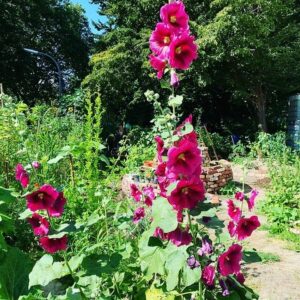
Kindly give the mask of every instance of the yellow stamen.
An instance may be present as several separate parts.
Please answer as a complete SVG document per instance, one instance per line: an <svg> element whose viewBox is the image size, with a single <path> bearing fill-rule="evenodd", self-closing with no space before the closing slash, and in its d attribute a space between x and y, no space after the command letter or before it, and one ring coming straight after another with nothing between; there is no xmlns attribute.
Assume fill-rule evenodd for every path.
<svg viewBox="0 0 300 300"><path fill-rule="evenodd" d="M176 23L177 19L176 16L171 16L170 19L171 24L172 23Z"/></svg>
<svg viewBox="0 0 300 300"><path fill-rule="evenodd" d="M182 191L182 193L187 194L188 194L189 190L189 188L183 188Z"/></svg>
<svg viewBox="0 0 300 300"><path fill-rule="evenodd" d="M43 193L39 193L38 196L38 198L42 200L44 198L44 194Z"/></svg>
<svg viewBox="0 0 300 300"><path fill-rule="evenodd" d="M181 54L182 50L182 48L181 47L177 47L175 51L177 55L178 54Z"/></svg>
<svg viewBox="0 0 300 300"><path fill-rule="evenodd" d="M185 157L184 153L183 153L179 155L178 158L180 160L181 160L185 161Z"/></svg>
<svg viewBox="0 0 300 300"><path fill-rule="evenodd" d="M168 44L166 45L170 44L170 38L171 37L168 36L164 37L164 44Z"/></svg>

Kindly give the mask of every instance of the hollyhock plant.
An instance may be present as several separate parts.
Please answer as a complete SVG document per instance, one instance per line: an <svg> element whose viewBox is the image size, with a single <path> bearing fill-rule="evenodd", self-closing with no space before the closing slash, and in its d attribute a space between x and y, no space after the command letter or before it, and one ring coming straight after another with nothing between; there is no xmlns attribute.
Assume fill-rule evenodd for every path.
<svg viewBox="0 0 300 300"><path fill-rule="evenodd" d="M255 190L252 190L248 201L247 202L249 210L252 211L253 207L254 209L255 203L256 197L257 197L259 193L258 191L254 189Z"/></svg>
<svg viewBox="0 0 300 300"><path fill-rule="evenodd" d="M172 41L172 42L170 46L170 58L169 62L171 67L177 69L183 70L187 70L190 66L193 61L198 58L197 50L197 46L195 43L194 37L185 34L181 36L176 38Z"/></svg>
<svg viewBox="0 0 300 300"><path fill-rule="evenodd" d="M235 203L231 200L229 200L227 201L228 209L228 214L232 220L235 220L233 221L238 222L241 217L242 213L241 209L240 209L233 204Z"/></svg>
<svg viewBox="0 0 300 300"><path fill-rule="evenodd" d="M139 207L141 208L136 209L134 213L133 220L134 223L136 224L140 222L145 216L145 209L143 207Z"/></svg>
<svg viewBox="0 0 300 300"><path fill-rule="evenodd" d="M202 240L202 246L198 251L198 255L203 256L209 254L211 254L213 251L212 242L206 237L205 236Z"/></svg>
<svg viewBox="0 0 300 300"><path fill-rule="evenodd" d="M243 240L248 237L250 237L253 231L260 227L260 223L257 216L253 216L249 218L241 218L238 223L236 227L235 233L236 233L238 240Z"/></svg>
<svg viewBox="0 0 300 300"><path fill-rule="evenodd" d="M187 229L185 230L183 230L178 227L176 230L166 234L166 239L170 241L175 245L178 247L185 245L189 245L192 241L192 236Z"/></svg>
<svg viewBox="0 0 300 300"><path fill-rule="evenodd" d="M150 48L153 52L154 54L159 56L162 55L162 57L167 57L169 54L169 47L172 41L174 35L172 29L164 23L158 23L155 29L152 33L150 39Z"/></svg>
<svg viewBox="0 0 300 300"><path fill-rule="evenodd" d="M47 219L36 213L34 213L31 217L27 219L30 224L31 224L33 231L36 236L43 236L48 234L49 230L49 221L48 223Z"/></svg>
<svg viewBox="0 0 300 300"><path fill-rule="evenodd" d="M214 287L215 274L215 270L214 266L210 265L206 266L205 266L202 272L201 278L203 282L206 286L210 288Z"/></svg>
<svg viewBox="0 0 300 300"><path fill-rule="evenodd" d="M160 136L156 136L155 139L155 140L157 147L157 157L159 162L162 163L162 157L165 151L164 144L164 142Z"/></svg>
<svg viewBox="0 0 300 300"><path fill-rule="evenodd" d="M231 237L233 237L235 234L236 230L236 226L234 222L232 221L230 221L227 228L228 228L228 231Z"/></svg>
<svg viewBox="0 0 300 300"><path fill-rule="evenodd" d="M245 197L244 193L242 192L237 192L235 195L235 199L241 201L243 201Z"/></svg>
<svg viewBox="0 0 300 300"><path fill-rule="evenodd" d="M189 30L188 21L189 23L189 17L185 11L185 7L183 3L180 1L176 1L168 4L166 4L162 7L160 12L160 16L163 22L169 26L175 33L187 31Z"/></svg>
<svg viewBox="0 0 300 300"><path fill-rule="evenodd" d="M165 69L166 69L167 63L168 62L166 58L162 57L159 57L152 55L149 56L150 60L150 64L157 72L157 78L160 79L163 77Z"/></svg>
<svg viewBox="0 0 300 300"><path fill-rule="evenodd" d="M182 180L178 181L176 188L172 191L170 197L169 195L168 199L170 203L176 210L191 209L195 208L199 202L203 201L204 199L205 192L203 183L201 182L199 178L193 177L195 178L193 178L189 180Z"/></svg>
<svg viewBox="0 0 300 300"><path fill-rule="evenodd" d="M170 82L171 86L175 87L175 88L179 86L179 81L180 81L178 76L175 70L173 68L171 71L171 80Z"/></svg>
<svg viewBox="0 0 300 300"><path fill-rule="evenodd" d="M144 187L143 190L144 200L145 204L149 207L152 206L153 202L153 201L155 198L156 197L154 191L153 187L149 186L151 187Z"/></svg>
<svg viewBox="0 0 300 300"><path fill-rule="evenodd" d="M53 205L47 209L48 212L51 217L61 217L63 213L65 204L66 204L66 200L62 192L61 193L60 191L59 196L55 201Z"/></svg>
<svg viewBox="0 0 300 300"><path fill-rule="evenodd" d="M17 164L15 172L15 176L16 180L20 182L23 188L27 188L29 184L29 176L27 172L24 168L22 164Z"/></svg>
<svg viewBox="0 0 300 300"><path fill-rule="evenodd" d="M34 212L38 210L46 210L50 209L58 198L59 196L59 192L54 188L50 185L46 184L41 187L36 191L26 196L28 209L29 209Z"/></svg>
<svg viewBox="0 0 300 300"><path fill-rule="evenodd" d="M227 276L231 274L237 274L240 272L241 266L240 268L240 264L242 257L242 246L236 244L231 245L228 250L219 256L218 261L218 265L220 272L222 276Z"/></svg>
<svg viewBox="0 0 300 300"><path fill-rule="evenodd" d="M190 256L187 261L188 266L192 269L198 268L200 265L199 261L195 259L195 257L194 256Z"/></svg>
<svg viewBox="0 0 300 300"><path fill-rule="evenodd" d="M131 195L134 199L136 202L140 202L142 198L142 193L137 187L135 184L131 184L130 187L131 191Z"/></svg>
<svg viewBox="0 0 300 300"><path fill-rule="evenodd" d="M243 274L244 273L238 273L236 276L237 281L241 284L244 284L245 280L245 278Z"/></svg>
<svg viewBox="0 0 300 300"><path fill-rule="evenodd" d="M60 238L49 238L48 236L42 237L40 239L40 244L43 249L47 252L51 254L53 254L59 251L65 251L67 248L67 237L66 235Z"/></svg>

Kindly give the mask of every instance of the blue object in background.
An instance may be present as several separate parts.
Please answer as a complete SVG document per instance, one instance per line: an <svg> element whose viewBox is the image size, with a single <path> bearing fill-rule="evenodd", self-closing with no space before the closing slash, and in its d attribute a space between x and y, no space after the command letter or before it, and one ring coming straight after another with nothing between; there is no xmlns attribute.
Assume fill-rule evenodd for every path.
<svg viewBox="0 0 300 300"><path fill-rule="evenodd" d="M287 145L291 147L295 150L300 150L300 94L297 94L290 97L289 98L289 103L288 122L287 143Z"/></svg>

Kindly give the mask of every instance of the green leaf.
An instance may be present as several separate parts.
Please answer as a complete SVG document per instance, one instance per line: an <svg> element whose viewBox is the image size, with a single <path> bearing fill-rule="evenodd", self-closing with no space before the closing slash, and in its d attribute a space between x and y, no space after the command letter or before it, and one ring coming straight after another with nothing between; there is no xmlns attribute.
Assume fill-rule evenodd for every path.
<svg viewBox="0 0 300 300"><path fill-rule="evenodd" d="M170 96L168 104L171 107L180 107L182 104L183 100L183 96L176 95L178 96L173 97L175 96Z"/></svg>
<svg viewBox="0 0 300 300"><path fill-rule="evenodd" d="M201 277L201 269L199 268L191 269L188 265L187 263L186 263L183 268L182 277L182 282L185 287L191 286L193 284L199 281Z"/></svg>
<svg viewBox="0 0 300 300"><path fill-rule="evenodd" d="M168 201L167 199L160 197L153 202L152 212L153 220L152 226L155 227L159 227L166 233L174 231L177 227L178 223L177 218L177 214L176 212Z"/></svg>
<svg viewBox="0 0 300 300"><path fill-rule="evenodd" d="M0 299L14 300L19 298L19 296L24 295L28 293L28 275L31 269L33 264L30 260L29 257L17 248L9 247L7 254L2 262L0 266Z"/></svg>
<svg viewBox="0 0 300 300"><path fill-rule="evenodd" d="M67 267L64 262L53 262L53 258L51 255L45 254L41 259L37 261L30 274L29 275L29 288L33 286L38 285L45 286L55 279L58 279L63 277L69 274L69 271Z"/></svg>
<svg viewBox="0 0 300 300"><path fill-rule="evenodd" d="M243 251L243 261L248 264L252 263L261 262L262 260L258 253L255 251Z"/></svg>
<svg viewBox="0 0 300 300"><path fill-rule="evenodd" d="M0 187L0 200L5 202L6 203L10 203L16 200L16 198L12 195L13 191L2 187Z"/></svg>
<svg viewBox="0 0 300 300"><path fill-rule="evenodd" d="M28 218L32 216L33 212L31 210L27 209L25 211L19 214L19 220L23 220Z"/></svg>

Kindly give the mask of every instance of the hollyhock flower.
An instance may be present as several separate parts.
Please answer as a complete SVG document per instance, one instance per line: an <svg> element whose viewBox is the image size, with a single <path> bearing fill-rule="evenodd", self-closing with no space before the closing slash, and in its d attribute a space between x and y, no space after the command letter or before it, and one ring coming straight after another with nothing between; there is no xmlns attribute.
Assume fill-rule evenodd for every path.
<svg viewBox="0 0 300 300"><path fill-rule="evenodd" d="M62 192L60 192L59 195L59 197L57 198L52 206L48 208L48 212L51 217L61 217L61 214L62 216L64 210L64 206L66 202L66 200Z"/></svg>
<svg viewBox="0 0 300 300"><path fill-rule="evenodd" d="M232 200L228 200L227 202L228 208L227 212L231 219L235 221L236 222L238 222L241 217L242 213L242 212L239 208L235 206L233 201Z"/></svg>
<svg viewBox="0 0 300 300"><path fill-rule="evenodd" d="M27 206L30 210L34 212L38 210L47 210L52 207L59 196L59 192L54 188L50 185L44 185L41 187L36 191L26 196L27 202Z"/></svg>
<svg viewBox="0 0 300 300"><path fill-rule="evenodd" d="M251 191L251 194L247 203L248 205L248 207L250 211L254 208L255 204L256 197L257 197L259 193L258 191L254 189L254 190Z"/></svg>
<svg viewBox="0 0 300 300"><path fill-rule="evenodd" d="M172 242L172 243L178 247L185 245L189 245L192 241L192 235L187 231L189 230L182 230L179 228L178 228L174 231L166 234L166 238Z"/></svg>
<svg viewBox="0 0 300 300"><path fill-rule="evenodd" d="M143 192L145 199L144 201L145 203L148 207L152 206L153 200L155 199L155 195L153 187L145 187L144 189L143 187Z"/></svg>
<svg viewBox="0 0 300 300"><path fill-rule="evenodd" d="M172 41L172 42L170 46L170 58L169 62L171 67L177 69L183 70L187 70L190 66L193 61L193 60L197 59L198 55L197 54L197 46L194 41L194 37L185 34L181 36L176 38Z"/></svg>
<svg viewBox="0 0 300 300"><path fill-rule="evenodd" d="M237 192L235 195L235 199L241 201L243 201L245 196L243 192Z"/></svg>
<svg viewBox="0 0 300 300"><path fill-rule="evenodd" d="M158 160L161 164L162 162L162 155L164 154L165 150L164 146L164 142L160 136L156 136L155 139L157 147L157 154Z"/></svg>
<svg viewBox="0 0 300 300"><path fill-rule="evenodd" d="M198 254L201 256L209 254L211 254L213 250L212 243L208 238L209 237L204 237L202 240L202 247L198 250Z"/></svg>
<svg viewBox="0 0 300 300"><path fill-rule="evenodd" d="M31 224L33 231L35 235L40 236L47 235L49 231L49 223L46 218L44 218L40 215L36 213L34 213L31 217L27 219L30 224Z"/></svg>
<svg viewBox="0 0 300 300"><path fill-rule="evenodd" d="M131 195L134 199L136 202L140 202L142 197L142 192L140 191L139 190L135 184L131 184L130 187L131 191Z"/></svg>
<svg viewBox="0 0 300 300"><path fill-rule="evenodd" d="M158 72L157 74L157 78L161 80L164 74L165 69L167 65L167 59L159 57L152 55L149 56L150 60L150 65Z"/></svg>
<svg viewBox="0 0 300 300"><path fill-rule="evenodd" d="M150 37L150 48L154 53L156 55L163 55L163 57L167 57L169 53L169 47L171 42L173 38L173 32L170 28L170 27L163 23L158 23L155 29L152 33Z"/></svg>
<svg viewBox="0 0 300 300"><path fill-rule="evenodd" d="M180 82L179 78L175 70L172 69L171 72L171 80L170 82L171 86L176 87L180 86L179 85L179 81Z"/></svg>
<svg viewBox="0 0 300 300"><path fill-rule="evenodd" d="M168 152L168 158L167 165L168 171L177 175L190 176L194 173L199 166L201 166L201 160L200 151L196 145L188 140L181 140L177 147L171 147Z"/></svg>
<svg viewBox="0 0 300 300"><path fill-rule="evenodd" d="M214 286L215 272L215 268L211 265L207 265L209 266L205 266L202 272L202 274L201 278L205 285L209 287L210 288L212 288Z"/></svg>
<svg viewBox="0 0 300 300"><path fill-rule="evenodd" d="M236 231L236 227L233 221L230 221L227 228L228 228L228 231L231 237L232 237L234 236Z"/></svg>
<svg viewBox="0 0 300 300"><path fill-rule="evenodd" d="M170 27L174 32L178 33L183 31L187 31L189 30L188 21L189 23L189 18L186 12L185 13L185 8L184 4L180 1L177 1L172 3L166 4L161 8L160 14L162 21Z"/></svg>
<svg viewBox="0 0 300 300"><path fill-rule="evenodd" d="M176 210L191 209L195 208L198 203L199 202L203 200L204 198L205 193L203 184L200 180L200 179L195 177L189 180L182 180L178 181L176 188L172 191L170 197L168 198L169 202Z"/></svg>
<svg viewBox="0 0 300 300"><path fill-rule="evenodd" d="M229 295L230 293L226 284L224 280L220 280L219 282L222 290L222 295L225 297Z"/></svg>
<svg viewBox="0 0 300 300"><path fill-rule="evenodd" d="M47 252L51 254L53 254L59 251L63 251L67 249L67 237L66 235L60 238L49 238L48 236L42 237L40 239L40 244L43 249Z"/></svg>
<svg viewBox="0 0 300 300"><path fill-rule="evenodd" d="M180 223L184 222L183 221L183 212L180 210L178 210L177 213L177 221Z"/></svg>
<svg viewBox="0 0 300 300"><path fill-rule="evenodd" d="M166 237L166 236L164 232L161 228L157 227L154 232L153 236L159 238L161 238L163 241Z"/></svg>
<svg viewBox="0 0 300 300"><path fill-rule="evenodd" d="M245 280L245 278L243 274L244 273L238 273L236 276L237 281L241 284L244 284Z"/></svg>
<svg viewBox="0 0 300 300"><path fill-rule="evenodd" d="M22 164L17 164L15 172L15 176L16 180L20 182L23 188L27 188L27 187L29 184L29 176L27 172L24 168Z"/></svg>
<svg viewBox="0 0 300 300"><path fill-rule="evenodd" d="M33 161L32 164L33 168L38 169L40 167L40 163L37 161Z"/></svg>
<svg viewBox="0 0 300 300"><path fill-rule="evenodd" d="M220 272L222 276L227 276L231 274L237 274L239 273L241 268L240 266L240 262L242 258L242 246L236 244L231 245L228 250L219 256L218 260L218 264Z"/></svg>
<svg viewBox="0 0 300 300"><path fill-rule="evenodd" d="M260 223L257 216L253 216L249 218L242 218L238 223L236 228L236 232L238 240L243 240L248 237L250 237L253 231L257 229L260 225Z"/></svg>
<svg viewBox="0 0 300 300"><path fill-rule="evenodd" d="M199 261L196 260L194 256L190 256L187 260L187 262L188 266L192 269L198 268L200 265Z"/></svg>
<svg viewBox="0 0 300 300"><path fill-rule="evenodd" d="M143 207L139 207L141 208L136 209L134 213L133 220L134 223L136 224L140 222L145 216L145 211Z"/></svg>

